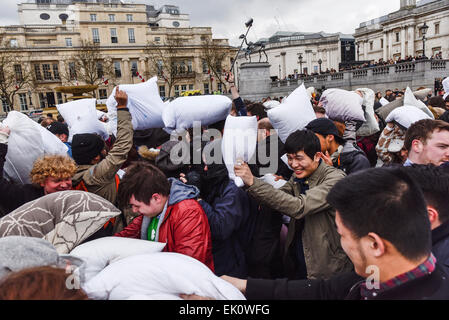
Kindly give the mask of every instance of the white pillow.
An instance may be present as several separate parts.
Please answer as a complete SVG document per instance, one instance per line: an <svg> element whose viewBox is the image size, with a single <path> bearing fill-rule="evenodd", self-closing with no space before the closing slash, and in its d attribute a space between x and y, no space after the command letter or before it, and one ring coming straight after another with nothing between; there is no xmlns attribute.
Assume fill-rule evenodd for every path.
<svg viewBox="0 0 449 320"><path fill-rule="evenodd" d="M124 258L135 255L161 252L165 246L165 243L155 242L145 240L117 237L106 237L87 242L73 249L70 253L70 255L83 259L86 263L85 270L85 281L87 282L95 276L108 265Z"/></svg>
<svg viewBox="0 0 449 320"><path fill-rule="evenodd" d="M432 119L435 119L434 116L428 107L421 101L417 99L409 87L407 87L404 97L404 106L413 106L419 109L429 116L431 120Z"/></svg>
<svg viewBox="0 0 449 320"><path fill-rule="evenodd" d="M352 91L348 91L340 89L329 89L324 91L320 99L320 101L325 109L326 113L330 120L343 122L348 121L361 121L365 122L366 120L363 109L362 110L363 98L359 95Z"/></svg>
<svg viewBox="0 0 449 320"><path fill-rule="evenodd" d="M446 79L444 79L442 83L444 91L445 91L445 93L443 97L443 99L446 99L447 96L449 96L449 77L446 77Z"/></svg>
<svg viewBox="0 0 449 320"><path fill-rule="evenodd" d="M360 88L355 90L362 93L363 97L363 105L365 106L364 115L366 121L357 131L357 136L363 137L372 135L380 131L380 128L375 116L374 110L375 94L373 90L368 88Z"/></svg>
<svg viewBox="0 0 449 320"><path fill-rule="evenodd" d="M132 116L132 122L134 130L141 130L153 128L163 128L164 124L162 120L162 112L164 108L164 105L160 97L157 84L157 77L154 77L143 83L135 84L120 85L119 89L126 92L128 96L128 102L127 106ZM115 99L116 87L115 87L106 102L108 110L108 114L111 124L112 131L116 134L117 121L116 117L117 103Z"/></svg>
<svg viewBox="0 0 449 320"><path fill-rule="evenodd" d="M304 85L303 83L302 85L293 91L283 102L280 106L267 111L268 117L272 125L277 132L279 137L284 144L288 137L288 136L295 131L304 129L307 124L316 118L316 116Z"/></svg>
<svg viewBox="0 0 449 320"><path fill-rule="evenodd" d="M58 110L68 125L69 129L69 133L68 142L72 142L73 137L75 134L94 133L98 133L105 141L110 137L103 123L98 120L96 105L96 99L82 99L62 104L56 106Z"/></svg>
<svg viewBox="0 0 449 320"><path fill-rule="evenodd" d="M100 300L124 300L133 297L145 297L149 299L170 299L168 298L178 299L180 294L194 294L219 300L245 300L243 294L236 288L228 282L214 275L208 267L199 261L189 256L176 253L162 252L158 253L127 257L108 266L96 276L82 286L85 291L91 299Z"/></svg>
<svg viewBox="0 0 449 320"><path fill-rule="evenodd" d="M280 102L275 100L269 100L271 101L266 101L263 105L265 109L265 110L269 110L279 106L280 104Z"/></svg>
<svg viewBox="0 0 449 320"><path fill-rule="evenodd" d="M34 161L40 157L49 154L67 155L68 147L58 138L48 130L39 124L20 112L14 111L10 111L7 117L2 123L8 126L11 131L8 141L8 150L4 166L4 175L15 182L23 184L31 183L29 175L33 166Z"/></svg>
<svg viewBox="0 0 449 320"><path fill-rule="evenodd" d="M428 115L419 109L413 106L404 106L395 109L389 114L386 120L387 123L395 121L407 129L414 123L420 120L427 119L432 119Z"/></svg>
<svg viewBox="0 0 449 320"><path fill-rule="evenodd" d="M190 96L177 98L165 106L162 116L167 132L171 133L175 131L179 133L180 132L187 129L192 128L195 121L200 121L202 126L206 126L225 119L229 115L232 105L232 101L228 97L220 95L208 95L204 96Z"/></svg>
<svg viewBox="0 0 449 320"><path fill-rule="evenodd" d="M382 106L384 106L390 103L388 100L383 97L378 101L380 102Z"/></svg>
<svg viewBox="0 0 449 320"><path fill-rule="evenodd" d="M239 160L247 162L252 158L255 152L257 143L257 117L241 117L227 116L223 134L222 144L221 145L223 158L229 174L229 178L235 182L236 186L243 187L244 183L240 177L236 177L234 171L234 166L237 162Z"/></svg>

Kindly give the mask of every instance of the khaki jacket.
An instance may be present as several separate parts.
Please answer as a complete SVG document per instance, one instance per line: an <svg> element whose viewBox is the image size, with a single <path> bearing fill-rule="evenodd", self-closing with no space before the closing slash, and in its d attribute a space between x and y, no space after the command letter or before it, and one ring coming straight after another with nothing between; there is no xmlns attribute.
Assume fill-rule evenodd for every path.
<svg viewBox="0 0 449 320"><path fill-rule="evenodd" d="M344 172L321 162L318 168L306 181L309 187L305 194L301 194L300 187L293 176L282 188L276 189L259 179L255 179L254 184L248 188L249 194L264 204L292 218L288 228L284 261L287 276L294 277L296 267L294 261L295 254L294 250L295 246L296 229L300 219L304 219L304 228L302 234L302 240L308 279L315 279L319 278L327 279L336 274L352 270L352 264L340 246L340 239L335 222L335 210L326 202L326 197L331 188L340 180L346 176Z"/></svg>
<svg viewBox="0 0 449 320"><path fill-rule="evenodd" d="M133 144L133 128L131 120L131 115L127 109L121 110L117 110L117 138L112 148L104 159L95 165L83 165L79 166L77 172L72 179L73 185L76 186L83 180L88 191L96 194L116 205L117 191L115 176L117 172L126 160L129 152Z"/></svg>

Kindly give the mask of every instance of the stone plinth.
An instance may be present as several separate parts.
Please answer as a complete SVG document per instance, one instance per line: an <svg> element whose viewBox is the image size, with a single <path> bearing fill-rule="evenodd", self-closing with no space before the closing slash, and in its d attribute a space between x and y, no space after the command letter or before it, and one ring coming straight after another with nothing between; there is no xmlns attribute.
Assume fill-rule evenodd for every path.
<svg viewBox="0 0 449 320"><path fill-rule="evenodd" d="M261 100L266 97L269 96L271 88L270 69L270 63L259 63L244 63L240 65L239 88L240 96L244 99L252 100L257 101Z"/></svg>

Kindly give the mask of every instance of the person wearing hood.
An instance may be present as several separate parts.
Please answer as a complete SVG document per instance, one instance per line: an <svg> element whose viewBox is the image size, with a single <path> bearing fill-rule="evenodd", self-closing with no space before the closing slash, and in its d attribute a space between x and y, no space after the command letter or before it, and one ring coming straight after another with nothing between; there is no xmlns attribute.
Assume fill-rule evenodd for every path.
<svg viewBox="0 0 449 320"><path fill-rule="evenodd" d="M127 171L120 183L118 196L119 204L124 205L129 204L134 212L140 214L128 226L114 236L140 239L167 243L163 251L174 252L187 255L198 260L214 271L214 263L212 253L212 244L211 233L207 217L198 201L199 191L195 186L187 185L176 179L172 178L167 179L161 170L147 162L137 162L128 167Z"/></svg>
<svg viewBox="0 0 449 320"><path fill-rule="evenodd" d="M200 178L195 177L194 172L191 172L186 175L182 175L181 179L184 183L195 185L200 189L200 197L198 200L205 212L208 219L211 231L212 241L212 250L215 268L215 275L220 276L226 274L240 275L246 277L248 274L247 256L255 225L257 214L257 205L251 201L246 192L236 186L234 182L229 179L228 171L223 160L219 163L214 163L213 158L213 153L209 156L205 151L203 154L203 169L196 171ZM210 143L213 151L221 151L221 144L222 140L218 139Z"/></svg>
<svg viewBox="0 0 449 320"><path fill-rule="evenodd" d="M321 147L321 158L328 164L344 171L348 175L371 167L370 163L365 154L358 146L350 141L345 141L339 134L336 125L330 120L326 118L321 118L311 121L305 128L313 131L320 141Z"/></svg>

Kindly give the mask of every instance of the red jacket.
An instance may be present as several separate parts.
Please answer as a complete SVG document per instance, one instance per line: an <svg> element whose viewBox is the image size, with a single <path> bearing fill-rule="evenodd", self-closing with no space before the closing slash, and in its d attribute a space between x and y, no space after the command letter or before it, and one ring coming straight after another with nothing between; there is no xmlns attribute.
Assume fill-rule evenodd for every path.
<svg viewBox="0 0 449 320"><path fill-rule="evenodd" d="M210 229L207 217L200 204L195 199L187 199L167 207L167 210L163 221L160 227L158 241L167 243L163 251L174 252L187 255L200 261L210 268L214 273L214 266L212 252L212 243ZM119 233L115 234L115 236L141 239L141 231L143 216L142 214L132 221L132 223Z"/></svg>

